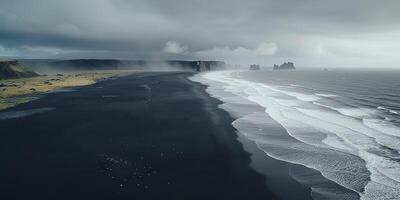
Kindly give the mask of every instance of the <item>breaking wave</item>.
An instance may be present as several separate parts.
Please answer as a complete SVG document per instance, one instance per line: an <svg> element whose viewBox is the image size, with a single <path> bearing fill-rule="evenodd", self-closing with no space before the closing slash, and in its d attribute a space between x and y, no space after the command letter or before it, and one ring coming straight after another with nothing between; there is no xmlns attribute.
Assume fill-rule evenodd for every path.
<svg viewBox="0 0 400 200"><path fill-rule="evenodd" d="M352 192L336 191L328 193L328 189L320 194L326 193L326 199L334 193L340 193L348 199L355 199L361 197L361 199L400 199L400 128L378 112L386 111L392 114L398 114L398 112L381 107L375 109L369 108L353 107L346 105L342 105L337 102L329 104L329 100L338 95L318 93L310 94L288 90L282 87L246 80L238 77L238 72L225 71L223 72L211 72L197 75L191 79L210 86L207 90L212 96L218 98L225 103L220 107L231 113L237 118L232 124L237 130L256 143L258 147L271 157L288 162L300 164L318 171L325 177ZM287 130L285 134L279 135L271 135L266 127L270 122L268 116ZM249 105L261 106L265 112L250 109ZM313 190L321 190L321 188L313 188Z"/></svg>

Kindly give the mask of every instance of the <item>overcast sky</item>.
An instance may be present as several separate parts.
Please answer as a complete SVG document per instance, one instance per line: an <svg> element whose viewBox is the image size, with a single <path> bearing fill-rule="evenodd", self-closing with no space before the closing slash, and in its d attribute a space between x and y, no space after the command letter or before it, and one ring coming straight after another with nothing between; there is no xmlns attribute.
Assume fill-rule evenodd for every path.
<svg viewBox="0 0 400 200"><path fill-rule="evenodd" d="M61 0L0 0L0 57L36 58L111 58L134 59L211 59L222 60L232 63L258 63L264 65L270 65L290 60L301 66L332 67L387 67L400 68L400 0L394 0L239 0Z"/></svg>

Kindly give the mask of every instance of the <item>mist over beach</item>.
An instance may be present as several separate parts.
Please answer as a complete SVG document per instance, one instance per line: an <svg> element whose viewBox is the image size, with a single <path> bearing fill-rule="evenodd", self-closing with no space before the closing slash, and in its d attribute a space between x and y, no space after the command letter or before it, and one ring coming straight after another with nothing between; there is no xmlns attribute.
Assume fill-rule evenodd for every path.
<svg viewBox="0 0 400 200"><path fill-rule="evenodd" d="M273 0L153 0L36 0L32 1L2 0L0 4L0 147L0 199L117 199L169 199L174 200L199 199L334 200L400 200L400 25L400 1L349 0L345 1Z"/></svg>

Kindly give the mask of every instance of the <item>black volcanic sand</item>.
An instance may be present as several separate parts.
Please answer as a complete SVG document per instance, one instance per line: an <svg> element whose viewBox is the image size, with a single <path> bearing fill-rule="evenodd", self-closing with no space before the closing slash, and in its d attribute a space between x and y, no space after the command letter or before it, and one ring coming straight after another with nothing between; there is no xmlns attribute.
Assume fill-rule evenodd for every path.
<svg viewBox="0 0 400 200"><path fill-rule="evenodd" d="M190 73L142 73L105 81L70 92L52 93L43 98L2 112L42 108L56 108L46 112L22 118L0 120L0 154L1 158L0 169L0 199L172 199L277 199L266 185L266 177L256 172L250 166L250 154L244 150L231 123L233 119L224 111L216 107L222 102L208 96L203 85L192 82L187 79ZM310 196L296 196L292 199L309 199ZM309 189L301 188L303 194L309 194Z"/></svg>

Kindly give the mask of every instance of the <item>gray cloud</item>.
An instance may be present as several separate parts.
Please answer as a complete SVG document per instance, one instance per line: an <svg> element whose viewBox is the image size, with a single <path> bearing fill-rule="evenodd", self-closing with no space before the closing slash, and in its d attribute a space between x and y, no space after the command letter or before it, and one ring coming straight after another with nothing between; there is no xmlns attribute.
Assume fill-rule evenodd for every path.
<svg viewBox="0 0 400 200"><path fill-rule="evenodd" d="M400 62L397 58L400 48L400 11L400 2L396 0L377 1L373 0L317 0L251 0L247 1L237 0L151 0L33 0L29 1L17 0L1 0L0 5L0 56L60 58L85 57L105 57L135 59L218 59L230 62L270 64L287 60L293 60L301 65L334 66L345 65L356 66L377 65L394 66Z"/></svg>
<svg viewBox="0 0 400 200"><path fill-rule="evenodd" d="M163 48L163 52L168 53L176 54L180 54L185 53L188 49L188 47L187 46L183 46L179 43L176 41L168 41L165 45L164 50Z"/></svg>

